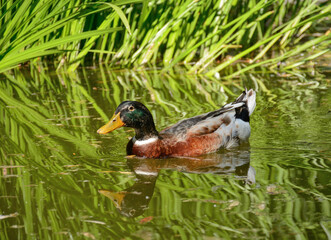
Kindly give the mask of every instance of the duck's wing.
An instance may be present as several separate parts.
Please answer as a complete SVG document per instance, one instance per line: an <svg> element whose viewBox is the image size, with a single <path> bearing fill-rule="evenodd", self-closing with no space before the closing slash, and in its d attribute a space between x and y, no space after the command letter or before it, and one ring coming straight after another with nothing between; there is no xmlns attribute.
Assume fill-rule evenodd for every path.
<svg viewBox="0 0 331 240"><path fill-rule="evenodd" d="M196 116L191 118L185 119L181 121L176 124L169 127L160 132L160 135L176 136L178 138L185 138L186 136L201 135L210 134L219 129L222 124L224 124L227 126L238 118L246 122L249 122L249 115L254 111L255 105L255 93L253 90L245 91L233 102L225 105L220 109L204 114Z"/></svg>
<svg viewBox="0 0 331 240"><path fill-rule="evenodd" d="M183 120L174 125L167 128L160 132L160 135L169 135L167 136L175 135L179 138L184 138L189 135L191 136L198 135L202 135L209 134L215 131L224 123L229 124L235 117L235 107L239 107L244 104L239 103L234 106L225 108L224 108L211 112Z"/></svg>

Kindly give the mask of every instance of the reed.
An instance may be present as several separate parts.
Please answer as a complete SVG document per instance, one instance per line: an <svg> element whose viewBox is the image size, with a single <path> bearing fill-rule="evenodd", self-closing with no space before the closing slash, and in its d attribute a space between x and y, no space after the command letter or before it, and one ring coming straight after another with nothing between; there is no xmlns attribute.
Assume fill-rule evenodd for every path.
<svg viewBox="0 0 331 240"><path fill-rule="evenodd" d="M328 1L308 0L304 1L246 0L242 1L230 0L210 0L202 1L180 0L123 0L108 2L54 0L45 2L37 0L18 1L3 1L0 10L0 72L12 68L30 61L49 60L56 63L59 68L69 64L68 71L73 71L81 64L89 65L91 61L105 62L113 67L139 67L151 64L161 66L166 72L175 65L185 62L188 72L212 75L224 71L232 65L236 66L233 76L262 66L271 69L289 70L300 66L328 52L331 41L329 28L330 24L329 14L331 10L331 5Z"/></svg>

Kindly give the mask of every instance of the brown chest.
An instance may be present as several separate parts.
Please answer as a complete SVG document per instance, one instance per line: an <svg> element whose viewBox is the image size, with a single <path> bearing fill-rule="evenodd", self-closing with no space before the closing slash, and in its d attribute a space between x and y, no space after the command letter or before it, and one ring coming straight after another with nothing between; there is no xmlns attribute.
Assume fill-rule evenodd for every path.
<svg viewBox="0 0 331 240"><path fill-rule="evenodd" d="M140 141L136 141L133 145L132 150L132 154L138 156L138 157L157 158L161 156L162 149L161 148L161 141L158 139L154 141L145 141L147 142Z"/></svg>

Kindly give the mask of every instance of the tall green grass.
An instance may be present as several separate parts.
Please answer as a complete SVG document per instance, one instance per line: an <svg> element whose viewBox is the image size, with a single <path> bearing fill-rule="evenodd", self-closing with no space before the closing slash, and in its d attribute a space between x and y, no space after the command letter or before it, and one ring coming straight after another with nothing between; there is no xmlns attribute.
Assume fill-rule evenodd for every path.
<svg viewBox="0 0 331 240"><path fill-rule="evenodd" d="M331 41L329 29L331 5L326 1L308 0L304 1L248 0L241 1L233 0L210 0L202 1L180 0L123 0L106 2L55 0L45 2L34 0L1 1L0 18L0 72L40 58L55 61L58 67L69 64L68 71L73 71L82 63L88 64L90 60L104 62L116 67L138 67L152 64L164 67L165 71L176 64L185 63L189 72L213 75L234 64L238 67L233 76L257 67L266 66L270 68L293 69L327 52Z"/></svg>

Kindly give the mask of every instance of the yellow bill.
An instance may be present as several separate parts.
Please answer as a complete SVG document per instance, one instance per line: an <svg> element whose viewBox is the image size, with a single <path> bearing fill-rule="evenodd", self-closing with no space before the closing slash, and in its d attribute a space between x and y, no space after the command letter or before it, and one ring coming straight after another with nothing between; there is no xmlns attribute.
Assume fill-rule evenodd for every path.
<svg viewBox="0 0 331 240"><path fill-rule="evenodd" d="M110 121L105 125L98 129L97 133L101 134L105 134L110 132L114 130L123 126L124 126L124 123L121 121L120 116L120 112L115 115L116 114L114 114Z"/></svg>

